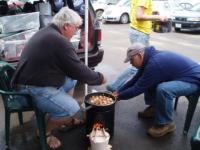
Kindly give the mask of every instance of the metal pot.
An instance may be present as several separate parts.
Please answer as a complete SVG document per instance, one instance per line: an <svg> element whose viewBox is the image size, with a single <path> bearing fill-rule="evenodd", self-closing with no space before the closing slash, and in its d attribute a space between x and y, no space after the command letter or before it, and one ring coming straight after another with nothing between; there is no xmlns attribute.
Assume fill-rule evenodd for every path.
<svg viewBox="0 0 200 150"><path fill-rule="evenodd" d="M86 111L90 109L94 109L100 111L106 111L114 108L116 102L116 98L111 94L106 92L93 92L95 93L91 93L85 96L85 100L84 100L86 107L85 109ZM106 105L97 105L90 102L90 98L93 96L104 96L112 98L113 102L112 104Z"/></svg>

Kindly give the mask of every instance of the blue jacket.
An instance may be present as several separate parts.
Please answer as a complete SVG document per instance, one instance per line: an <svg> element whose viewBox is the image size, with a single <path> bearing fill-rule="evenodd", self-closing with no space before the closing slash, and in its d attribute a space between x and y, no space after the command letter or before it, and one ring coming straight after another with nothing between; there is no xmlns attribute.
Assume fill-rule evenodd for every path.
<svg viewBox="0 0 200 150"><path fill-rule="evenodd" d="M121 88L119 90L119 99L129 99L143 93L148 90L157 86L159 83L164 82L176 80L188 82L193 83L200 85L200 65L189 58L172 52L166 51L159 51L154 48L155 47L150 46L145 48L144 58L144 62L142 67L139 69L137 74L126 84Z"/></svg>

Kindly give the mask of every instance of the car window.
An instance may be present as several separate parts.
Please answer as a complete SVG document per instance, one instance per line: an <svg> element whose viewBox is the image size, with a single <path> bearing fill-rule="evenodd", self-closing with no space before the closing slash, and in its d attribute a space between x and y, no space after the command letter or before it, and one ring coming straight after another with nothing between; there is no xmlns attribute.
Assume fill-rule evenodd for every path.
<svg viewBox="0 0 200 150"><path fill-rule="evenodd" d="M85 5L83 0L75 0L73 1L75 12L76 10L79 14L79 15L83 16L84 14L85 9Z"/></svg>
<svg viewBox="0 0 200 150"><path fill-rule="evenodd" d="M126 5L129 1L130 0L121 0L115 5L118 6L122 6Z"/></svg>
<svg viewBox="0 0 200 150"><path fill-rule="evenodd" d="M84 20L85 16L84 18L85 12L85 5L84 0L73 0L73 1L75 12L76 10L83 19L83 24L77 32L72 38L71 40L75 48L77 53L82 52L84 52L84 40L85 36L84 25L85 21ZM93 35L94 37L94 21L95 17L94 14L91 9L89 9L88 28L88 50L91 51L94 43L93 40L94 40ZM90 8L90 5L89 6Z"/></svg>
<svg viewBox="0 0 200 150"><path fill-rule="evenodd" d="M193 5L189 3L180 3L180 5L179 3L180 7L183 7L181 8L188 10L189 8L190 10Z"/></svg>
<svg viewBox="0 0 200 150"><path fill-rule="evenodd" d="M132 2L128 1L123 5L126 6L130 6L130 3Z"/></svg>
<svg viewBox="0 0 200 150"><path fill-rule="evenodd" d="M108 3L109 4L115 4L119 1L117 0L109 0Z"/></svg>

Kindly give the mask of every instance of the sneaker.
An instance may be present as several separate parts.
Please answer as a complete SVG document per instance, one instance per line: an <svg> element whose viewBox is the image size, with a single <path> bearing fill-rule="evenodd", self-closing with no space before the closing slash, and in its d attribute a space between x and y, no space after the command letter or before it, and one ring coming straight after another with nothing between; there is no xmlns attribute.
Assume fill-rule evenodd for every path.
<svg viewBox="0 0 200 150"><path fill-rule="evenodd" d="M153 106L147 106L149 107L145 108L146 109L141 112L138 112L138 117L141 118L153 118L155 115L155 110Z"/></svg>
<svg viewBox="0 0 200 150"><path fill-rule="evenodd" d="M156 138L159 137L166 135L168 133L172 132L176 130L176 124L175 126L174 122L171 123L163 125L155 125L150 128L149 129L147 133L151 136Z"/></svg>

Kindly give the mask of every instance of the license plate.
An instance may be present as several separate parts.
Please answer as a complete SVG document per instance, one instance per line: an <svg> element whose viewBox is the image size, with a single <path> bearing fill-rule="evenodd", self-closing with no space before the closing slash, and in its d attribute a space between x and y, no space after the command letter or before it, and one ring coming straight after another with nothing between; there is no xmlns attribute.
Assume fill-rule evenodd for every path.
<svg viewBox="0 0 200 150"><path fill-rule="evenodd" d="M176 29L177 28L181 28L182 27L181 24L175 24Z"/></svg>

